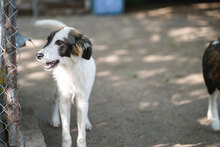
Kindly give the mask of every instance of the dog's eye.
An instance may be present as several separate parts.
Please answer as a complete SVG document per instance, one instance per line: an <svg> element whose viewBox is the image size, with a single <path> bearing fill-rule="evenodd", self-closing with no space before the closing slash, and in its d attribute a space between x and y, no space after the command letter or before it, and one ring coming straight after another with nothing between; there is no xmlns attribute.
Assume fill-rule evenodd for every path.
<svg viewBox="0 0 220 147"><path fill-rule="evenodd" d="M64 42L61 40L57 40L55 43L55 44L60 45L62 45Z"/></svg>

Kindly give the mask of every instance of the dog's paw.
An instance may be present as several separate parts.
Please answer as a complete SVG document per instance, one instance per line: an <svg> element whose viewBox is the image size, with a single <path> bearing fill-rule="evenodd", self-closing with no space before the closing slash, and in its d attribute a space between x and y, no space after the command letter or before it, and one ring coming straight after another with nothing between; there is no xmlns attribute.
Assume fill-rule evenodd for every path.
<svg viewBox="0 0 220 147"><path fill-rule="evenodd" d="M89 122L87 122L86 125L86 129L87 131L91 131L93 127L93 125Z"/></svg>
<svg viewBox="0 0 220 147"><path fill-rule="evenodd" d="M60 125L60 121L55 121L51 120L50 123L51 126L54 127L59 127Z"/></svg>
<svg viewBox="0 0 220 147"><path fill-rule="evenodd" d="M216 131L220 131L220 124L219 119L214 119L213 118L212 123L211 125L213 130Z"/></svg>
<svg viewBox="0 0 220 147"><path fill-rule="evenodd" d="M86 147L86 143L85 139L79 139L78 137L77 142L77 147Z"/></svg>

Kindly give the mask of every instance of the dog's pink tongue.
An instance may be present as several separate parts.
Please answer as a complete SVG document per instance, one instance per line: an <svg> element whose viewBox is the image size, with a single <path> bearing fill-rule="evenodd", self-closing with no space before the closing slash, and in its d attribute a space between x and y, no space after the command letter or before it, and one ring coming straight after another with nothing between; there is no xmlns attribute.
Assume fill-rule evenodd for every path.
<svg viewBox="0 0 220 147"><path fill-rule="evenodd" d="M50 68L52 67L52 62L46 63L46 66L45 67L49 69Z"/></svg>

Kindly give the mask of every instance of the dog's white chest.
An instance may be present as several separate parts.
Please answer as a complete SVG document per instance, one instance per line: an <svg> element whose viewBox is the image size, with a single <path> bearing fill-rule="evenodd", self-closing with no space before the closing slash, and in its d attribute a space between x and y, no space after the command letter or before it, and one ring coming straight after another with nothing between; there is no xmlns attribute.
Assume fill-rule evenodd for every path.
<svg viewBox="0 0 220 147"><path fill-rule="evenodd" d="M90 92L94 82L95 75L95 71L96 69L95 64L93 58L92 58L88 61L83 61L85 60L79 61L78 60L78 64L70 64L70 66L63 66L61 65L55 68L53 72L53 76L55 79L57 83L58 89L61 94L68 97L73 95L73 94L77 95L78 94L83 95L81 94L89 96Z"/></svg>
<svg viewBox="0 0 220 147"><path fill-rule="evenodd" d="M78 75L74 74L74 71L69 71L59 66L54 70L53 75L57 83L58 88L63 95L72 95L73 93L77 93L80 89L79 84L80 86L80 79L76 78L77 76Z"/></svg>

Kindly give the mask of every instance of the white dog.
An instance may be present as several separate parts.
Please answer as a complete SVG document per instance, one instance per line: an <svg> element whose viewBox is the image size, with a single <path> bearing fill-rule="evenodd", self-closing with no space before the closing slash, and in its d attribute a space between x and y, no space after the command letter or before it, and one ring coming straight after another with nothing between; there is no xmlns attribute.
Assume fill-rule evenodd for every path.
<svg viewBox="0 0 220 147"><path fill-rule="evenodd" d="M62 23L56 20L48 20L41 20L36 22L36 25L49 26L59 28L58 30L51 33L48 38L45 46L36 55L38 60L46 63L44 68L46 71L53 70L53 76L57 83L58 96L55 101L52 117L51 124L52 126L57 127L60 125L60 116L62 123L62 147L71 147L72 142L70 132L70 117L71 103L75 104L77 109L77 124L78 130L77 147L86 147L86 129L90 130L92 129L92 125L89 120L88 115L88 102L93 85L95 77L96 68L95 63L92 57L92 45L89 39L74 28L73 27L69 27Z"/></svg>

